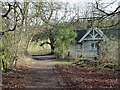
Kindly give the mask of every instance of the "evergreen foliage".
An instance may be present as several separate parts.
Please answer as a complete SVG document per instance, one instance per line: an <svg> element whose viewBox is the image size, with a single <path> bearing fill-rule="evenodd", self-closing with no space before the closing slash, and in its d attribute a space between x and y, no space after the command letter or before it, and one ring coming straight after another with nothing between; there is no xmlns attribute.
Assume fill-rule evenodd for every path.
<svg viewBox="0 0 120 90"><path fill-rule="evenodd" d="M62 27L63 28L61 28L55 32L54 33L54 37L55 41L54 45L56 49L56 55L57 53L58 57L63 58L65 58L65 54L67 50L68 50L71 43L75 43L75 37L77 36L76 32L74 32L72 27L68 27L63 24Z"/></svg>

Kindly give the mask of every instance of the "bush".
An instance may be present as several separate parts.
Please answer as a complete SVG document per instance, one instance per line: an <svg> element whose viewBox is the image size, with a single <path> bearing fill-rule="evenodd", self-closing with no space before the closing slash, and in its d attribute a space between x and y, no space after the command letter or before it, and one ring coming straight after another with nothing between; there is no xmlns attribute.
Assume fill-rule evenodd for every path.
<svg viewBox="0 0 120 90"><path fill-rule="evenodd" d="M99 61L87 59L80 59L80 60L72 64L75 64L79 66L83 66L82 67L84 66L91 67L96 67L100 65L101 63Z"/></svg>
<svg viewBox="0 0 120 90"><path fill-rule="evenodd" d="M101 49L100 47L99 59L98 57L99 61L103 64L104 67L105 63L109 63L118 64L118 50L119 52L118 47L119 49L118 45L118 41L116 40L106 40L108 41L103 41L100 45Z"/></svg>
<svg viewBox="0 0 120 90"><path fill-rule="evenodd" d="M68 49L72 41L73 44L75 41L75 37L77 36L76 32L74 32L72 27L68 27L63 24L61 28L54 33L54 37L55 41L54 45L56 49L56 51L55 49L57 57L64 58L65 58L66 54L67 51L68 53Z"/></svg>
<svg viewBox="0 0 120 90"><path fill-rule="evenodd" d="M104 67L105 68L114 69L118 69L118 64L108 63L106 63Z"/></svg>

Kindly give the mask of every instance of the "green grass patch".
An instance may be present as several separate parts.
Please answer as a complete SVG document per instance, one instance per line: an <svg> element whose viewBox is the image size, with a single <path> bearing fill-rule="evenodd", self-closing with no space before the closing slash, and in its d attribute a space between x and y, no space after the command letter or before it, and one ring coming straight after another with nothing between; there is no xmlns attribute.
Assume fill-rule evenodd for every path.
<svg viewBox="0 0 120 90"><path fill-rule="evenodd" d="M57 61L53 63L58 64L68 64L69 65L73 63L74 62L66 62L62 61L64 62L60 61L61 62Z"/></svg>
<svg viewBox="0 0 120 90"><path fill-rule="evenodd" d="M31 42L28 48L28 51L33 55L40 55L47 54L51 52L51 49L49 45L47 44L43 45L45 46L40 47L40 44L45 41L38 41L37 43L33 42Z"/></svg>

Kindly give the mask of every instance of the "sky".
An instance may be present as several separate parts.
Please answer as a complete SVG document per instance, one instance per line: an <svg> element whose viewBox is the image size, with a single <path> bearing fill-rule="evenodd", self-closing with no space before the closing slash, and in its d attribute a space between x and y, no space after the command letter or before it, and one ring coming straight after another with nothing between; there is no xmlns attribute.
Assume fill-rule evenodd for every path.
<svg viewBox="0 0 120 90"><path fill-rule="evenodd" d="M34 2L44 1L57 2L64 2L75 3L82 2L80 3L85 4L89 2L95 2L95 0L16 0L16 1L20 2L25 1L36 1ZM118 6L118 2L120 2L120 0L96 0L98 1L102 3L102 2L109 3L115 1L117 2L112 5L112 9L114 9ZM15 0L13 0L0 0L1 1L6 2L10 2Z"/></svg>
<svg viewBox="0 0 120 90"><path fill-rule="evenodd" d="M67 2L70 3L72 5L72 4L77 4L79 6L80 5L80 8L82 8L80 9L81 11L80 11L82 13L83 11L87 10L86 7L88 3L95 2L95 0L46 0L46 1L50 1L50 2ZM115 3L113 4L110 7L107 7L105 10L107 10L109 12L109 11L114 11L116 9L116 7L118 7L118 2L120 2L120 0L99 0L100 3L103 3L103 2L108 4L111 3L115 1ZM13 2L14 0L0 0L0 1L3 1L3 2ZM30 1L39 2L43 0L30 0ZM15 0L20 2L26 1L26 0ZM60 16L63 16L63 12L60 13ZM80 14L80 17L82 17L83 14ZM28 0L27 0L28 1ZM44 1L45 1L45 0ZM71 14L72 15L72 14Z"/></svg>
<svg viewBox="0 0 120 90"><path fill-rule="evenodd" d="M117 8L115 7L118 7L118 2L120 2L120 0L59 0L65 2L76 3L81 2L83 5L88 3L91 2L99 1L100 3L104 3L103 2L107 4L114 2L116 3L113 4L109 7L106 8L112 11L113 11Z"/></svg>
<svg viewBox="0 0 120 90"><path fill-rule="evenodd" d="M87 3L91 2L89 3L94 2L96 1L94 0L16 0L16 1L20 2L27 1L32 1L37 2L44 1L57 2L69 2L70 4L75 3L76 3L80 2L81 4L82 6L83 4L83 8ZM115 1L115 3L108 7L107 6L107 10L109 10L114 11L117 6L118 8L118 2L120 2L120 0L97 0L101 3L104 3L102 2L106 3L110 3ZM0 0L1 1L6 2L10 2L15 0L1 0Z"/></svg>

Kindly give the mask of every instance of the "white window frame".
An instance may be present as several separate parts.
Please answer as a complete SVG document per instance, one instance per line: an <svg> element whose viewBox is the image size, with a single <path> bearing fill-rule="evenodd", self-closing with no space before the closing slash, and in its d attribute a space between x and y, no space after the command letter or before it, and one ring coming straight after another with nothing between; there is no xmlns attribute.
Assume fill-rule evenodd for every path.
<svg viewBox="0 0 120 90"><path fill-rule="evenodd" d="M96 48L96 42L91 42L90 45L90 50L95 50ZM92 49L92 44L94 44L93 48Z"/></svg>

